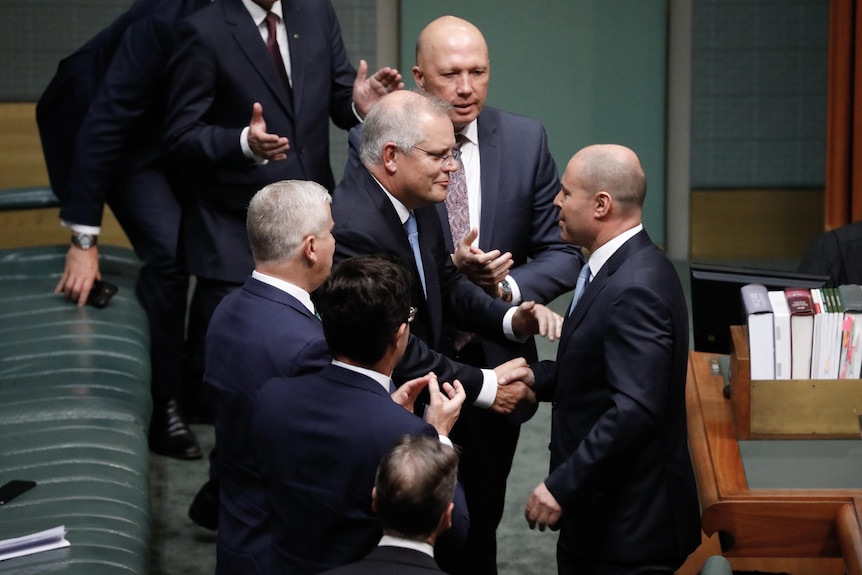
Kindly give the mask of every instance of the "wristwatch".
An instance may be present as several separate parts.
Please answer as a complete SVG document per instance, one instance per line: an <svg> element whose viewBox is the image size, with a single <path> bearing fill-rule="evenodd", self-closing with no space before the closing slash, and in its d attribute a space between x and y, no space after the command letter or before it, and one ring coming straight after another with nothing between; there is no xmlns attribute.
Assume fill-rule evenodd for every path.
<svg viewBox="0 0 862 575"><path fill-rule="evenodd" d="M501 294L500 298L506 302L512 302L512 290L511 286L508 281L504 279L498 285Z"/></svg>
<svg viewBox="0 0 862 575"><path fill-rule="evenodd" d="M87 250L98 244L98 237L97 235L82 233L72 233L71 238L71 244L83 250Z"/></svg>

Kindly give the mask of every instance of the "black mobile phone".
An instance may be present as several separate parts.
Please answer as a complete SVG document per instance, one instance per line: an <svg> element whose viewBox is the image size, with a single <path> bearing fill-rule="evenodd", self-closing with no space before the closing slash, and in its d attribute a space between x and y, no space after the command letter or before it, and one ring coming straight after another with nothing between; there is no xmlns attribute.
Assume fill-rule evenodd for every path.
<svg viewBox="0 0 862 575"><path fill-rule="evenodd" d="M99 308L104 308L108 303L112 297L118 290L117 286L109 282L101 280L95 280L87 300L87 304Z"/></svg>
<svg viewBox="0 0 862 575"><path fill-rule="evenodd" d="M36 482L28 480L11 480L0 487L0 505L3 505L36 486Z"/></svg>

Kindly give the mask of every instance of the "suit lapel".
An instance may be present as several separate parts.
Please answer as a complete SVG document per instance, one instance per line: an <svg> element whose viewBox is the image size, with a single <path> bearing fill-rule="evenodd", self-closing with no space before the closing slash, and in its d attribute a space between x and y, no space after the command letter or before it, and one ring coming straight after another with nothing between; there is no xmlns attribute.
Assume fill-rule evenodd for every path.
<svg viewBox="0 0 862 575"><path fill-rule="evenodd" d="M293 113L283 86L264 42L250 15L240 0L224 2L226 22L234 27L233 36L239 48L246 56L250 63L252 68L261 78L274 95L279 104L291 118Z"/></svg>
<svg viewBox="0 0 862 575"><path fill-rule="evenodd" d="M438 273L437 263L434 258L434 253L431 248L437 243L438 237L433 228L439 225L435 212L430 208L424 208L415 211L417 219L420 246L422 247L422 257L427 289L426 303L428 308L431 327L432 342L439 342L442 334L442 301L440 279Z"/></svg>
<svg viewBox="0 0 862 575"><path fill-rule="evenodd" d="M494 109L485 108L478 118L477 123L479 143L481 174L481 205L479 246L484 252L495 248L494 232L506 214L497 214L499 194L503 192L499 181L502 150L499 147L495 134L498 122Z"/></svg>
<svg viewBox="0 0 862 575"><path fill-rule="evenodd" d="M651 240L644 229L623 244L602 267L587 287L572 314L565 319L560 341L559 348L564 348L565 343L583 319L594 301L605 287L612 276L632 254L650 245Z"/></svg>

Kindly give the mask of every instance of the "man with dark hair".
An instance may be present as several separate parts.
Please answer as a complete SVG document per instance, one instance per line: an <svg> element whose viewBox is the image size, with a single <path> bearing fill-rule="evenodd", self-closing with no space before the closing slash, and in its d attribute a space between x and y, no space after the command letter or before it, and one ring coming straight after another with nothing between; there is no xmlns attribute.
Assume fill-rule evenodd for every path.
<svg viewBox="0 0 862 575"><path fill-rule="evenodd" d="M291 575L313 574L358 560L369 552L381 538L381 529L373 512L370 496L379 460L404 433L432 437L451 446L448 436L466 396L459 382L439 384L433 373L405 383L390 397L392 371L404 353L415 311L410 304L410 275L402 266L382 257L366 256L348 259L334 266L331 274L314 295L322 317L323 331L334 361L317 374L293 378L276 378L265 384L258 397L253 414L253 444L269 501L276 568ZM462 495L459 491L452 531L446 534L455 547L465 538L468 523ZM427 386L430 398L424 421L412 413L415 396Z"/></svg>
<svg viewBox="0 0 862 575"><path fill-rule="evenodd" d="M452 521L453 499L456 490L458 457L456 453L432 438L406 435L380 461L372 494L372 507L377 512L384 534L376 548L360 561L331 571L326 575L419 574L442 573L433 558L433 546L438 536L448 528Z"/></svg>

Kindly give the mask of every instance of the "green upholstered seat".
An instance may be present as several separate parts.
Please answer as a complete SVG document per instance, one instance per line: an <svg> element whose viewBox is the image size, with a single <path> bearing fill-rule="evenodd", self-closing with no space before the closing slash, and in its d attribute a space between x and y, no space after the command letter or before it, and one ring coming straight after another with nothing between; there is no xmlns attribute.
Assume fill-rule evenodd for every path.
<svg viewBox="0 0 862 575"><path fill-rule="evenodd" d="M0 538L15 537L65 524L70 547L0 562L0 573L53 573L97 575L103 573L147 573L150 553L147 431L151 408L148 329L146 317L134 294L134 281L139 264L132 251L108 246L100 247L102 276L120 287L106 309L74 306L52 292L63 270L66 246L0 250L0 484L12 479L36 480L38 486L0 508Z"/></svg>

